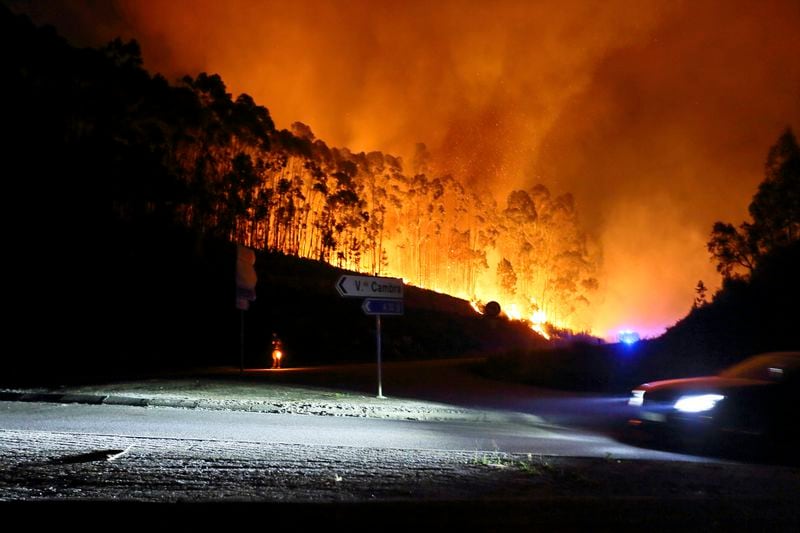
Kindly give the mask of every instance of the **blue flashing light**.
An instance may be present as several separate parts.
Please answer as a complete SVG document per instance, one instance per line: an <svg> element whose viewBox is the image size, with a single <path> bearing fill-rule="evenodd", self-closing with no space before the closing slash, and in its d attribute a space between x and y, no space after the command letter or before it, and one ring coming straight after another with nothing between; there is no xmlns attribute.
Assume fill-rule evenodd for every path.
<svg viewBox="0 0 800 533"><path fill-rule="evenodd" d="M630 345L634 344L640 340L640 336L637 332L630 330L621 330L618 334L619 341L625 344Z"/></svg>

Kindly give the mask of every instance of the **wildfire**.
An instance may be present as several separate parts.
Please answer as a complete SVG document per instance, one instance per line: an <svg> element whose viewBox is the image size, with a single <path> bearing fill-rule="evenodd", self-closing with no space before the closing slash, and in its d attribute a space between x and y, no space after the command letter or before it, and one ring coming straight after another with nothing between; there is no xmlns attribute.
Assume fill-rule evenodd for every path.
<svg viewBox="0 0 800 533"><path fill-rule="evenodd" d="M482 314L484 314L482 310L479 306L477 301L475 300L469 300L470 305L477 313Z"/></svg>
<svg viewBox="0 0 800 533"><path fill-rule="evenodd" d="M512 303L504 312L509 319L526 323L534 331L535 331L546 339L551 341L551 336L545 329L548 322L546 314L544 311L537 309L530 314L527 318L520 310L518 304ZM478 313L483 314L479 300L471 299L470 302L471 307ZM535 309L535 301L531 300L531 304Z"/></svg>
<svg viewBox="0 0 800 533"><path fill-rule="evenodd" d="M636 311L638 333L647 338L684 314L695 281L717 276L698 239L715 219L738 219L738 211L749 198L773 124L796 123L798 74L796 48L797 0L770 2L764 10L749 3L637 2L560 3L530 2L404 2L401 10L386 2L193 1L189 10L184 2L115 1L115 9L80 9L93 2L46 1L47 8L27 8L35 2L11 2L20 11L30 11L60 28L59 20L84 40L104 43L119 35L136 36L149 69L172 79L201 71L221 74L232 93L246 92L269 109L281 131L297 119L314 127L319 139L305 126L303 157L296 155L297 138L284 150L277 135L268 154L235 138L233 144L263 162L259 202L231 233L245 246L327 261L349 270L404 278L404 283L458 296L500 300L510 313L513 301L535 330L543 334L545 324L615 336L619 321ZM187 146L169 158L198 183L219 184L235 154L203 141L199 132L176 132ZM558 183L591 207L580 216L605 247L602 285L590 283L597 272L579 270L591 262L579 253L585 248L572 229L571 202L544 193L530 180L541 174L543 183ZM197 206L181 206L186 223L202 228L219 226ZM696 47L699 33L719 41L718 47ZM730 69L719 69L718 49L736 51L726 56ZM737 71L747 83L727 83L727 70ZM435 158L410 149L423 140ZM730 201L708 204L721 187ZM505 201L514 187L532 194L530 202L516 194ZM495 192L496 199L472 190L477 184ZM541 309L528 310L528 295L535 295ZM757 113L737 102L759 102ZM459 183L431 179L452 174ZM721 167L715 155L730 154ZM398 156L375 157L379 149ZM329 149L348 145L353 152ZM216 192L202 191L204 202ZM697 74L688 84L684 72ZM585 24L588 11L597 19Z"/></svg>

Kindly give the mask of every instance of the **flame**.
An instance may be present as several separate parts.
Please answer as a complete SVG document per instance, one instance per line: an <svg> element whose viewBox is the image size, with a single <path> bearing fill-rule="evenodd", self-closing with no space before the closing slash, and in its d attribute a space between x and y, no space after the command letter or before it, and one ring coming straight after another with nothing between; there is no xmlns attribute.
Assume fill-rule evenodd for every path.
<svg viewBox="0 0 800 533"><path fill-rule="evenodd" d="M715 2L404 2L402 10L388 2L294 2L241 0L177 2L110 0L103 9L84 9L93 2L52 1L30 12L88 44L104 44L118 35L139 40L148 69L172 79L202 71L221 74L233 93L246 92L268 107L280 129L298 120L310 125L325 142L359 151L382 150L413 160L409 147L422 140L448 164L443 170L489 185L501 196L512 187L529 187L532 173L562 184L586 207L584 218L602 239L605 272L598 297L592 301L592 315L566 323L565 312L536 292L548 312L532 311L531 323L594 331L613 341L617 327L634 319L642 336L656 336L686 312L696 281L719 279L704 250L708 232L714 220L739 220L762 170L764 148L774 141L774 124L798 124L797 91L800 69L785 67L796 63L797 1L728 2L722 11ZM485 301L504 297L493 282L470 280L466 294ZM407 265L379 275L403 274L407 285L430 286ZM448 294L464 294L456 283L436 282ZM698 47L697 34L719 44L714 47ZM756 111L739 102L757 102ZM21 11L29 2L13 2ZM726 50L724 62L719 61L719 50ZM730 71L741 73L732 82ZM395 252L389 261L402 261Z"/></svg>
<svg viewBox="0 0 800 533"><path fill-rule="evenodd" d="M545 328L547 321L546 313L542 310L538 310L533 312L529 319L532 329L541 335L547 340L551 340L551 336L547 332Z"/></svg>
<svg viewBox="0 0 800 533"><path fill-rule="evenodd" d="M526 323L531 329L539 334L547 340L551 340L551 336L546 329L549 323L545 311L539 309L534 310L529 317L525 317L521 311L517 303L511 303L504 312L507 317L511 320ZM480 300L470 298L469 302L471 307L478 313L483 314L482 308ZM536 307L535 301L531 298L531 306L535 309Z"/></svg>
<svg viewBox="0 0 800 533"><path fill-rule="evenodd" d="M479 306L477 301L472 299L470 301L469 299L470 306L479 314L483 314L482 310Z"/></svg>

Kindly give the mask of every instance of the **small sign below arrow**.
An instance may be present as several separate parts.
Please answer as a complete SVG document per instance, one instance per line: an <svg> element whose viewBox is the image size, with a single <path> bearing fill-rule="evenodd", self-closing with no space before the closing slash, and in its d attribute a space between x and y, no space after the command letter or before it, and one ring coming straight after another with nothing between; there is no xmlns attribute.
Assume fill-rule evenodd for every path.
<svg viewBox="0 0 800 533"><path fill-rule="evenodd" d="M362 305L363 312L368 315L404 315L404 306L402 300L382 299L365 299Z"/></svg>

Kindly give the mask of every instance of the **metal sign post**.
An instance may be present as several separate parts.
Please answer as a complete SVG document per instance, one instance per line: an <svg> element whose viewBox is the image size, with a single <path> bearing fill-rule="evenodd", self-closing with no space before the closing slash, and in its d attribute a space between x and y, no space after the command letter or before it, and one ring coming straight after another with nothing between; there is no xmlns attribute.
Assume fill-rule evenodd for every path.
<svg viewBox="0 0 800 533"><path fill-rule="evenodd" d="M378 392L377 397L383 399L382 388L382 363L381 340L381 315L404 315L403 296L403 284L402 279L364 276L342 275L336 283L336 289L342 297L363 297L362 310L366 315L376 315L377 386Z"/></svg>
<svg viewBox="0 0 800 533"><path fill-rule="evenodd" d="M381 399L385 398L382 394L382 368L381 345L381 315L377 314L376 317L376 327L377 349L377 369L378 389L378 393L377 397Z"/></svg>
<svg viewBox="0 0 800 533"><path fill-rule="evenodd" d="M240 310L240 375L243 374L244 366L244 310Z"/></svg>

